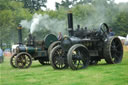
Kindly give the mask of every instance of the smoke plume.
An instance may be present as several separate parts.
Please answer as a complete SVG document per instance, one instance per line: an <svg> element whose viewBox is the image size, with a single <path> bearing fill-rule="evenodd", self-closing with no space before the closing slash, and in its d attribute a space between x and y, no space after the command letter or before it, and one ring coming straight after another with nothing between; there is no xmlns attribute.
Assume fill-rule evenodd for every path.
<svg viewBox="0 0 128 85"><path fill-rule="evenodd" d="M31 33L42 30L42 29L46 29L50 31L52 33L58 34L56 33L61 32L64 34L65 34L66 22L67 21L62 20L64 21L53 18L51 18L47 15L43 15L43 16L40 14L35 13L33 16L32 20L28 21L27 20L23 20L19 23L25 28L30 29L30 31Z"/></svg>
<svg viewBox="0 0 128 85"><path fill-rule="evenodd" d="M81 9L83 7L81 15L82 16L84 17L80 17L74 16L74 22L75 28L77 24L81 25L83 28L86 27L89 29L93 29L91 30L95 29L99 29L101 23L108 23L110 21L111 17L106 16L108 15L108 11L107 11L109 8L109 4L106 0L106 3L103 2L105 1L99 0L100 1L91 2L93 3L88 3L82 6L81 4ZM105 3L107 5L104 5Z"/></svg>

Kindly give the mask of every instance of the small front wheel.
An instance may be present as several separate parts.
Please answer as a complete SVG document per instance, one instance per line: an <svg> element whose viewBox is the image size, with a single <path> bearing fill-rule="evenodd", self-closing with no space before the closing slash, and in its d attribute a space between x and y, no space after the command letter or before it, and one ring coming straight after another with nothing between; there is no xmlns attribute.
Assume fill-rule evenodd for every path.
<svg viewBox="0 0 128 85"><path fill-rule="evenodd" d="M85 68L89 65L89 57L90 59L88 49L84 46L80 44L75 44L77 45L73 45L69 50L67 55L68 59L67 60L69 65L72 70L76 70L80 69Z"/></svg>
<svg viewBox="0 0 128 85"><path fill-rule="evenodd" d="M18 54L14 53L11 58L10 60L10 64L13 68L17 68L15 64L15 60L17 55Z"/></svg>
<svg viewBox="0 0 128 85"><path fill-rule="evenodd" d="M29 68L31 66L32 62L31 55L25 52L24 52L17 54L15 61L15 63L17 67L22 69L25 68Z"/></svg>
<svg viewBox="0 0 128 85"><path fill-rule="evenodd" d="M68 67L67 60L67 56L66 56L64 51L62 49L60 45L57 45L57 46L53 48L50 54L50 60L51 64L54 69L64 69Z"/></svg>

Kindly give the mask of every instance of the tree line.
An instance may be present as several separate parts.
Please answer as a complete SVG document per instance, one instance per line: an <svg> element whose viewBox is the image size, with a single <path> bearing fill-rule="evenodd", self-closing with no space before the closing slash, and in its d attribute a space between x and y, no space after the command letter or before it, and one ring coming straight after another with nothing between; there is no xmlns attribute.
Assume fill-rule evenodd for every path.
<svg viewBox="0 0 128 85"><path fill-rule="evenodd" d="M125 36L128 34L128 3L124 3L116 4L115 5L114 0L78 0L80 1L76 0L68 1L70 0L62 0L62 4L56 3L56 10L52 11L54 10L45 9L47 10L37 9L39 10L30 11L31 9L35 9L30 7L33 7L29 5L29 7L23 7L27 4L24 1L20 0L0 0L0 43L8 43L13 44L11 43L16 43L18 38L17 29L16 29L21 20L31 20L34 13L40 14L44 15L45 14L49 15L51 19L54 18L58 19L59 20L67 20L67 16L66 15L69 10L73 12L74 18L74 23L79 24L83 26L86 26L90 28L94 28L98 26L100 22L106 22L115 33L116 35ZM24 39L27 35L29 30L25 29L23 31L23 37ZM49 30L45 31L37 32L37 34L43 34L45 35L50 32ZM46 6L44 5L47 1L48 0L44 0L44 4L43 4L46 8ZM38 1L40 0L36 0ZM35 33L36 35L36 32Z"/></svg>

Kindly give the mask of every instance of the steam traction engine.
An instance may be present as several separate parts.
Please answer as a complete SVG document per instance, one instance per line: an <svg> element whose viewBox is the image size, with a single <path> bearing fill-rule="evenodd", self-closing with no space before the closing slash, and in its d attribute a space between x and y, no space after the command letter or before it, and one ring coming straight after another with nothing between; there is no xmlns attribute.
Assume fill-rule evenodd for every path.
<svg viewBox="0 0 128 85"><path fill-rule="evenodd" d="M18 28L19 42L17 47L16 48L15 50L14 48L14 52L10 60L10 63L12 67L17 68L27 68L31 66L32 62L32 60L38 60L42 65L49 64L49 57L48 57L50 52L53 47L59 43L59 42L56 36L52 34L47 34L49 35L45 36L44 40L40 41L36 41L34 36L33 36L30 34L29 34L26 44L23 44L22 41L22 28L20 25Z"/></svg>
<svg viewBox="0 0 128 85"><path fill-rule="evenodd" d="M50 60L51 64L54 69L63 69L68 67L68 66L73 70L75 70L85 68L90 64L97 64L101 59L105 59L105 61L109 64L114 64L119 63L122 61L123 53L123 49L122 44L119 38L115 36L109 36L109 28L106 23L102 23L99 28L99 29L95 31L93 30L91 31L86 28L81 30L79 24L78 27L74 32L73 27L73 20L72 13L68 13L68 25L69 37L65 36L61 41L60 45L55 46L52 50L50 54Z"/></svg>

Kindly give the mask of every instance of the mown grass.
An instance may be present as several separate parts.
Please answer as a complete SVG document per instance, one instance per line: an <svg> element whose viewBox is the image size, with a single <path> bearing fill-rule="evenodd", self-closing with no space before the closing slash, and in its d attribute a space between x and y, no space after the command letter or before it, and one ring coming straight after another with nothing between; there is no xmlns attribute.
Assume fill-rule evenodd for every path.
<svg viewBox="0 0 128 85"><path fill-rule="evenodd" d="M0 65L0 85L128 85L128 51L125 51L124 53L124 57L122 63L118 64L106 65L104 60L100 62L99 63L99 64L94 66L90 66L86 69L79 70L75 71L70 70L72 69L58 70L54 70L50 65L48 66L43 66L37 61L33 61L33 63L31 67L27 69L15 69L10 66L9 59L7 58L5 58L5 62L1 64Z"/></svg>

